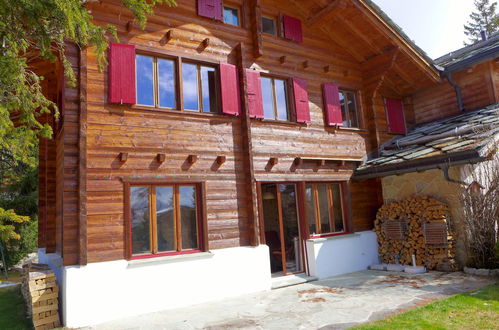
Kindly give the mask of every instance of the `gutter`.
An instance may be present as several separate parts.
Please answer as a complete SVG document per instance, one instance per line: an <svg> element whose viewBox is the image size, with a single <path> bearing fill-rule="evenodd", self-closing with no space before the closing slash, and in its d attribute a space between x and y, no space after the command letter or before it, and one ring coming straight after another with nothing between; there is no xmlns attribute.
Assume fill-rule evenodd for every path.
<svg viewBox="0 0 499 330"><path fill-rule="evenodd" d="M419 159L381 166L369 168L355 172L352 178L356 180L367 179L397 175L414 172L419 172L434 169L441 169L452 166L468 164L473 164L481 162L487 159L487 156L482 156L478 150L468 150L466 151L459 152L428 158Z"/></svg>

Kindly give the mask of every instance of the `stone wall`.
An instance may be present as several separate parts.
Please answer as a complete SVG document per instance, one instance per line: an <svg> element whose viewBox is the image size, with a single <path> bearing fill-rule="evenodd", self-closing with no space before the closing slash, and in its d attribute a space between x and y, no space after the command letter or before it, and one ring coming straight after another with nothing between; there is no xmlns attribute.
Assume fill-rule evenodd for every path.
<svg viewBox="0 0 499 330"><path fill-rule="evenodd" d="M451 210L452 219L451 224L456 237L456 259L459 264L464 266L467 258L465 246L464 233L464 229L459 192L461 188L459 184L450 182L446 180L441 170L429 170L427 171L410 173L382 178L383 198L385 204L395 201L410 197L421 196L429 196L447 204ZM461 180L461 166L458 166L449 168L449 177L456 180Z"/></svg>

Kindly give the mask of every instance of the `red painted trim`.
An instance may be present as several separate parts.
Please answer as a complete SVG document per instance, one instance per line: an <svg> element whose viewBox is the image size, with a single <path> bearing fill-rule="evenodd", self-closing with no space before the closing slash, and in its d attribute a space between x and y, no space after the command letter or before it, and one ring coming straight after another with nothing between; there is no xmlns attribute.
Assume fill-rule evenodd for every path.
<svg viewBox="0 0 499 330"><path fill-rule="evenodd" d="M131 258L132 260L143 259L154 258L158 257L171 256L177 255L192 254L196 253L205 252L205 251L198 249L194 250L180 251L170 252L169 252L154 254L141 255L133 256Z"/></svg>

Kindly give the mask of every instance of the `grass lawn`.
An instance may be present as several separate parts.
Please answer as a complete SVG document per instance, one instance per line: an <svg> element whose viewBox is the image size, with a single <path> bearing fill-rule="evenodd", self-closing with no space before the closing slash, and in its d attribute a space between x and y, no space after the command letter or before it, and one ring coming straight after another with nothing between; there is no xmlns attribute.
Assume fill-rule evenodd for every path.
<svg viewBox="0 0 499 330"><path fill-rule="evenodd" d="M21 285L10 287L0 288L0 329L5 330L11 330L32 329L31 321L26 316L25 303L21 293Z"/></svg>
<svg viewBox="0 0 499 330"><path fill-rule="evenodd" d="M499 283L497 283L473 292L460 294L438 301L429 304L423 307L417 308L388 318L384 320L377 321L364 324L354 327L354 329L499 329Z"/></svg>

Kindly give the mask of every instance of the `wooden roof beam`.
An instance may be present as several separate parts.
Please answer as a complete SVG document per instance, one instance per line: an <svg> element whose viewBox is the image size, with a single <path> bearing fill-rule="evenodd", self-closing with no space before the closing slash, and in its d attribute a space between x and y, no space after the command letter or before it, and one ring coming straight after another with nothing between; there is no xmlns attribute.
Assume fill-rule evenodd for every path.
<svg viewBox="0 0 499 330"><path fill-rule="evenodd" d="M440 80L439 72L427 61L425 57L406 40L401 36L399 32L395 30L377 13L363 0L356 0L351 2L362 12L366 15L368 19L378 31L379 31L396 42L397 46L401 46L403 52L409 56L421 70L427 74L429 78L435 82Z"/></svg>
<svg viewBox="0 0 499 330"><path fill-rule="evenodd" d="M324 7L320 8L309 16L305 21L305 25L313 26L314 25L318 23L324 18L331 13L337 9L343 9L347 7L347 4L342 0L334 0L325 5Z"/></svg>

